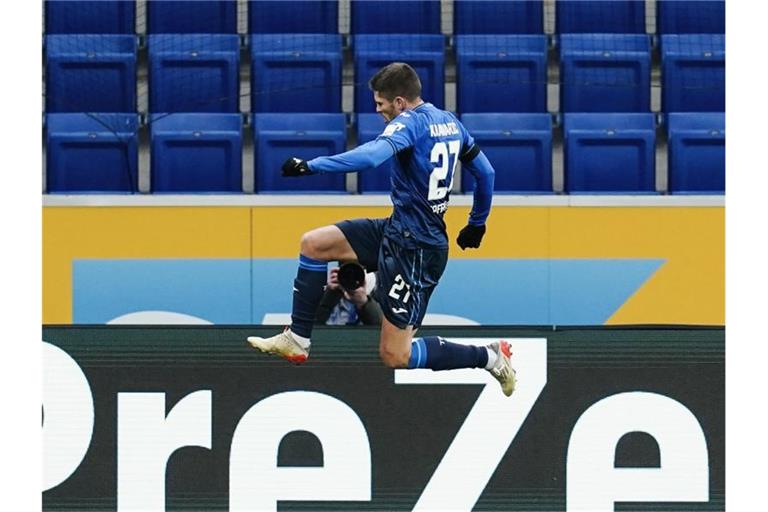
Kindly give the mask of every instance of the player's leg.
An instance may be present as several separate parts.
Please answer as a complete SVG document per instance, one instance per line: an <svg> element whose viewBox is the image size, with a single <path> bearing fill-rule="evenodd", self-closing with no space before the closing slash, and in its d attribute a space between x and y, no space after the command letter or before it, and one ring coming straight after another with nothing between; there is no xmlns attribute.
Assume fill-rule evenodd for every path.
<svg viewBox="0 0 768 512"><path fill-rule="evenodd" d="M292 322L290 328L279 334L268 338L249 337L248 341L253 347L265 352L279 355L293 362L300 363L306 361L309 353L310 339L316 311L322 297L327 278L327 262L332 261L353 261L359 259L358 254L364 259L369 258L367 254L372 246L378 250L383 220L359 219L355 221L344 221L336 225L326 226L309 231L302 236L300 243L299 267L294 281L293 292Z"/></svg>
<svg viewBox="0 0 768 512"><path fill-rule="evenodd" d="M298 271L293 284L293 302L291 327L274 336L265 338L256 336L248 337L248 341L252 346L260 351L277 355L295 363L302 363L306 361L309 354L311 330L317 308L320 302L327 279L327 262L334 260L353 260L357 257L344 234L337 226L331 225L312 230L301 236Z"/></svg>
<svg viewBox="0 0 768 512"><path fill-rule="evenodd" d="M357 256L344 233L336 224L317 228L303 234L300 241L300 255L316 260L325 262L332 261L341 261L356 260Z"/></svg>
<svg viewBox="0 0 768 512"><path fill-rule="evenodd" d="M483 368L489 370L499 381L505 394L509 396L515 388L515 375L510 363L511 353L507 342L499 341L487 346L468 345L451 342L439 336L413 338L414 328L421 324L431 295L445 267L448 251L416 249L412 250L403 249L384 238L380 255L378 299L384 315L380 343L380 356L385 365L394 368L427 368L437 371L464 368Z"/></svg>
<svg viewBox="0 0 768 512"><path fill-rule="evenodd" d="M322 297L327 279L327 261L359 261L368 270L374 270L382 235L385 219L356 219L339 222L335 225L327 226L310 231L304 234L301 238L299 268L294 285L291 331L303 345L308 346L318 306Z"/></svg>
<svg viewBox="0 0 768 512"><path fill-rule="evenodd" d="M345 235L335 224L311 230L301 237L298 271L293 284L292 320L290 331L304 348L308 348L312 330L318 306L321 300L327 280L327 265L329 261L346 261L358 259Z"/></svg>
<svg viewBox="0 0 768 512"><path fill-rule="evenodd" d="M387 367L394 368L408 368L408 363L411 356L411 349L413 334L413 326L408 326L401 328L389 321L385 315L382 319L380 338L379 352L381 360Z"/></svg>

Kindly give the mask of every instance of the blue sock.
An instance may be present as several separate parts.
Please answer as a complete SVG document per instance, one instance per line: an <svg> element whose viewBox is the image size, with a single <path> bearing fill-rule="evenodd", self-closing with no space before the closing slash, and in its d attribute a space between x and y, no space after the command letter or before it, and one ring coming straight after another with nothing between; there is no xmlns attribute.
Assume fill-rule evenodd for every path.
<svg viewBox="0 0 768 512"><path fill-rule="evenodd" d="M429 368L435 371L463 368L484 368L488 361L488 355L486 347L470 345L465 345L449 342L442 338L434 336L434 337L417 338L412 341L411 354L408 365L408 369L421 368Z"/></svg>
<svg viewBox="0 0 768 512"><path fill-rule="evenodd" d="M316 260L300 254L299 261L299 267L294 285L291 331L306 338L310 337L318 306L321 300L327 280L327 262Z"/></svg>

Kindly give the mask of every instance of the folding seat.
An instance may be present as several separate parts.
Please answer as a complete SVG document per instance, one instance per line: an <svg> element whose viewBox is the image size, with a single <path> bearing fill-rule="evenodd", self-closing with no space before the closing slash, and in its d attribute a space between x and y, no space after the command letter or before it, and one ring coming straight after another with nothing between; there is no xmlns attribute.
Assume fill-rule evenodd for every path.
<svg viewBox="0 0 768 512"><path fill-rule="evenodd" d="M441 28L441 2L432 0L351 0L351 34L373 33L384 34L440 34Z"/></svg>
<svg viewBox="0 0 768 512"><path fill-rule="evenodd" d="M137 51L136 36L128 35L75 34L71 35L46 35L46 112L131 112L136 110L136 67Z"/></svg>
<svg viewBox="0 0 768 512"><path fill-rule="evenodd" d="M725 33L725 1L721 0L657 0L656 6L657 22L657 34L702 33Z"/></svg>
<svg viewBox="0 0 768 512"><path fill-rule="evenodd" d="M137 190L138 154L138 115L129 113L120 114L52 113L46 115L46 189L48 193L97 192L129 192Z"/></svg>
<svg viewBox="0 0 768 512"><path fill-rule="evenodd" d="M543 2L539 0L454 0L454 34L542 34L544 30L543 21Z"/></svg>
<svg viewBox="0 0 768 512"><path fill-rule="evenodd" d="M358 191L362 193L389 193L391 189L391 176L393 164L393 160L391 159L374 169L369 169L358 173ZM357 114L356 119L356 126L358 145L361 145L374 139L382 133L386 125L386 123L380 114Z"/></svg>
<svg viewBox="0 0 768 512"><path fill-rule="evenodd" d="M84 0L45 0L45 34L135 34L135 18L136 4L134 0L117 0L113 1L105 0L96 1Z"/></svg>
<svg viewBox="0 0 768 512"><path fill-rule="evenodd" d="M645 2L636 0L556 0L556 29L558 33L645 33Z"/></svg>
<svg viewBox="0 0 768 512"><path fill-rule="evenodd" d="M158 113L150 116L151 162L151 190L158 193L209 192L242 192L242 117L238 114L200 113Z"/></svg>
<svg viewBox="0 0 768 512"><path fill-rule="evenodd" d="M334 34L338 33L338 0L301 0L297 1L287 0L248 0L248 13L249 33L283 33L287 34L306 33L325 33Z"/></svg>
<svg viewBox="0 0 768 512"><path fill-rule="evenodd" d="M341 112L342 72L342 43L340 34L255 34L250 37L251 55L251 104L253 112Z"/></svg>
<svg viewBox="0 0 768 512"><path fill-rule="evenodd" d="M445 62L444 49L444 39L442 35L408 34L365 34L353 36L355 79L355 113L368 113L375 112L375 105L367 82L377 71L386 65L396 61L406 62L414 68L420 77L422 88L422 98L440 108L444 108L445 86L444 66Z"/></svg>
<svg viewBox="0 0 768 512"><path fill-rule="evenodd" d="M332 173L321 175L315 175L301 179L281 177L281 167L287 158L296 157L310 160L316 157L336 154L344 151L346 147L346 119L344 113L315 113L307 114L289 113L285 114L265 113L253 115L255 176L255 187L257 192L287 192L316 193L333 192L342 193L346 191L346 178L344 173Z"/></svg>
<svg viewBox="0 0 768 512"><path fill-rule="evenodd" d="M651 51L650 38L644 34L565 34L560 37L561 47L560 104L562 112L650 112Z"/></svg>
<svg viewBox="0 0 768 512"><path fill-rule="evenodd" d="M212 33L227 34L237 34L237 10L238 2L230 0L188 0L184 1L174 0L147 0L147 20L148 32L152 34Z"/></svg>
<svg viewBox="0 0 768 512"><path fill-rule="evenodd" d="M547 44L546 35L455 35L457 56L457 107L459 112L545 112L547 107Z"/></svg>
<svg viewBox="0 0 768 512"><path fill-rule="evenodd" d="M668 175L669 191L674 194L723 194L725 190L725 113L670 113L667 117L668 141Z"/></svg>
<svg viewBox="0 0 768 512"><path fill-rule="evenodd" d="M616 113L612 114L600 113L569 113L564 115L565 190L570 193L618 193L647 194L655 192L655 130L654 113Z"/></svg>
<svg viewBox="0 0 768 512"><path fill-rule="evenodd" d="M494 190L498 192L509 192L531 194L553 192L552 181L552 120L550 115L545 113L525 113L521 114L503 113L485 113L481 114L463 114L460 119L496 170ZM462 192L472 192L475 188L475 179L466 169L462 169Z"/></svg>
<svg viewBox="0 0 768 512"><path fill-rule="evenodd" d="M148 37L149 59L149 111L154 112L209 112L232 113L239 112L239 37L234 34L153 34Z"/></svg>
<svg viewBox="0 0 768 512"><path fill-rule="evenodd" d="M662 108L664 112L725 112L725 36L721 34L668 34L661 37L662 77Z"/></svg>

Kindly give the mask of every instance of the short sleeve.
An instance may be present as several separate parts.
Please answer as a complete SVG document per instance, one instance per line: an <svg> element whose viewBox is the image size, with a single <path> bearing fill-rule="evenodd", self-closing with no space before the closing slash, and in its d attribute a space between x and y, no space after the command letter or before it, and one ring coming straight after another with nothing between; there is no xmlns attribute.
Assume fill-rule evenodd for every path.
<svg viewBox="0 0 768 512"><path fill-rule="evenodd" d="M393 120L389 122L383 131L375 140L386 140L391 144L395 153L397 153L414 145L416 138L416 118L407 112L403 112Z"/></svg>

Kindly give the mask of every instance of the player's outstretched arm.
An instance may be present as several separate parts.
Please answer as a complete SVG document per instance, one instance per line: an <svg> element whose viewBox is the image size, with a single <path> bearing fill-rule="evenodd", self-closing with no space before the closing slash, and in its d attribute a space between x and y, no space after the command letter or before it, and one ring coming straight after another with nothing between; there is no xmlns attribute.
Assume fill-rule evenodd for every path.
<svg viewBox="0 0 768 512"><path fill-rule="evenodd" d="M462 165L475 177L477 184L474 192L473 205L467 225L460 232L457 238L457 243L462 250L468 248L478 248L486 231L485 223L490 211L492 200L495 175L494 169L482 151L478 151L472 159L462 160Z"/></svg>
<svg viewBox="0 0 768 512"><path fill-rule="evenodd" d="M374 140L361 145L354 149L337 155L320 157L310 160L308 163L310 170L317 173L344 173L360 171L379 166L394 155L394 151L391 144L385 140Z"/></svg>

